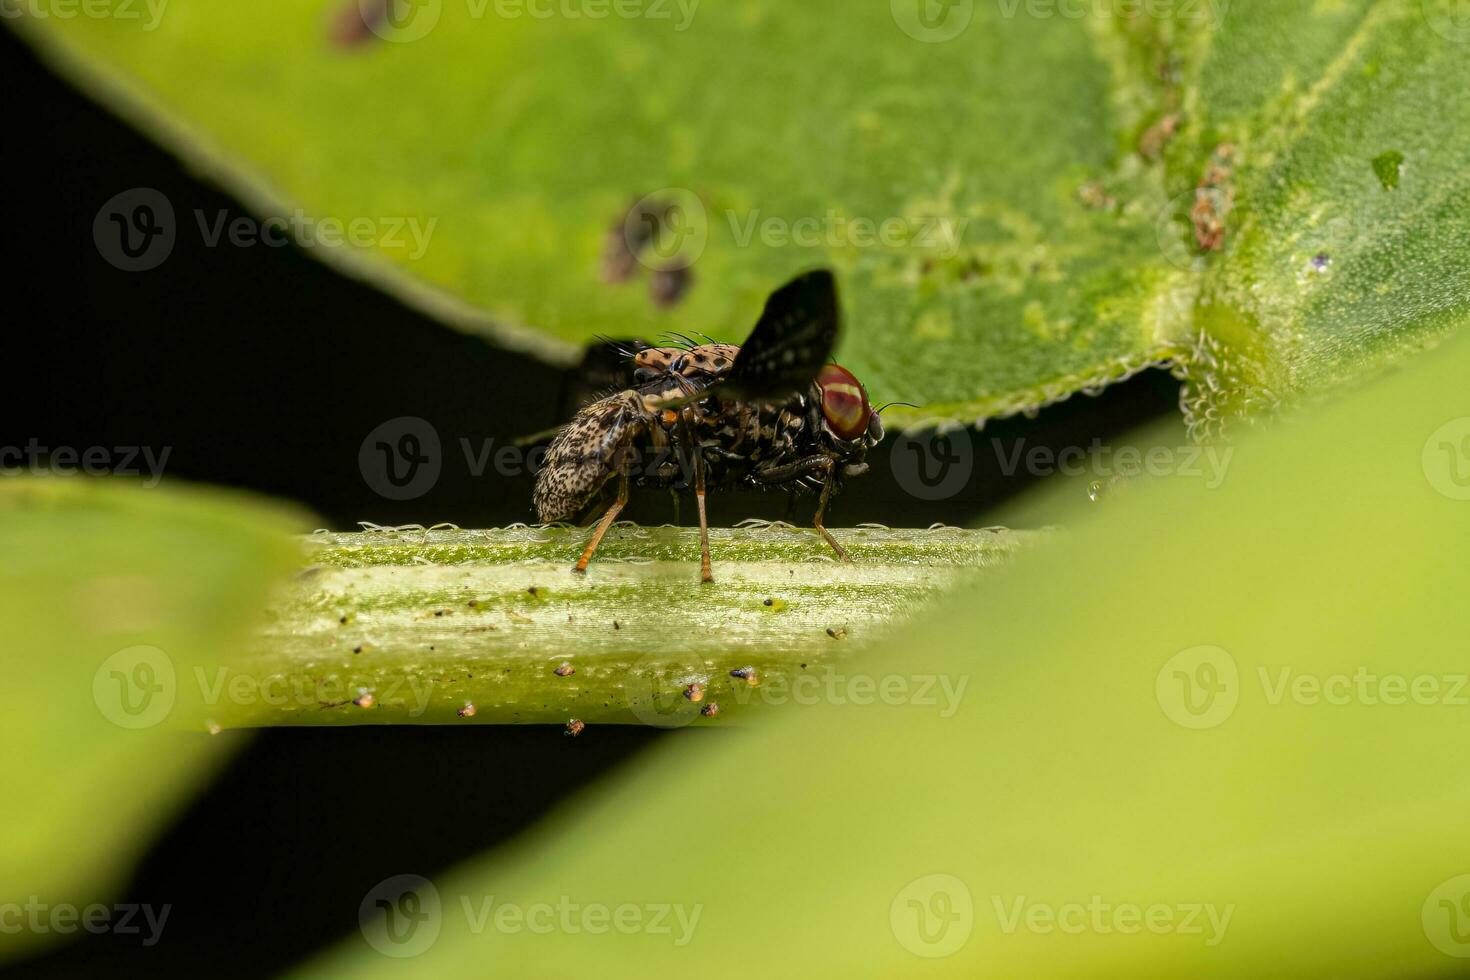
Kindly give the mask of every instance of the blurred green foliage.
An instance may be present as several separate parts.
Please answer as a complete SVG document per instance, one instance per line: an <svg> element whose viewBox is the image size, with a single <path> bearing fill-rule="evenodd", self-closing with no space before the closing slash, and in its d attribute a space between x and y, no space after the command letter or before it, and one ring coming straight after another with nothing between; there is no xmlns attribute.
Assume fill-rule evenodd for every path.
<svg viewBox="0 0 1470 980"><path fill-rule="evenodd" d="M214 491L148 489L119 482L59 478L22 481L12 477L0 481L0 620L6 627L0 650L0 679L8 701L0 717L0 837L0 903L84 904L106 899L180 803L227 756L234 738L210 739L192 671L228 661L258 625L268 587L300 562L299 546L282 532L302 527L299 515ZM63 935L21 927L8 914L0 938L0 960L33 942Z"/></svg>
<svg viewBox="0 0 1470 980"><path fill-rule="evenodd" d="M1227 0L1078 4L1030 0L972 3L728 0L695 5L633 0L573 18L559 5L488 0L261 0L246 7L174 0L157 17L21 18L21 30L98 92L269 213L363 223L363 247L313 248L424 302L443 316L557 358L597 334L646 336L677 328L740 341L769 291L798 269L832 264L841 274L850 325L840 355L880 398L916 402L892 419L995 417L1097 387L1151 363L1172 362L1187 380L1186 417L1203 434L1236 415L1349 379L1436 340L1464 310L1470 282L1458 233L1467 220L1470 103L1456 84L1469 41L1452 0L1414 2ZM608 251L627 253L623 216L642 197L687 207L650 249L620 258L629 281L606 283ZM681 288L655 269L697 257L681 302L664 309L653 300ZM177 214L181 235L205 234L213 215ZM361 11L395 3L395 21L366 29Z"/></svg>

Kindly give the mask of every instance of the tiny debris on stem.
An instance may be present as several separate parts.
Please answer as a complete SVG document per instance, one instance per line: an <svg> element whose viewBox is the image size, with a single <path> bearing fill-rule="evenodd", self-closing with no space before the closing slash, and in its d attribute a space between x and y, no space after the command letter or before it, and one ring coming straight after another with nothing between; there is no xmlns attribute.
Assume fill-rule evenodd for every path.
<svg viewBox="0 0 1470 980"><path fill-rule="evenodd" d="M730 677L744 680L751 686L755 686L759 684L759 677L756 669L752 666L744 666L730 671Z"/></svg>

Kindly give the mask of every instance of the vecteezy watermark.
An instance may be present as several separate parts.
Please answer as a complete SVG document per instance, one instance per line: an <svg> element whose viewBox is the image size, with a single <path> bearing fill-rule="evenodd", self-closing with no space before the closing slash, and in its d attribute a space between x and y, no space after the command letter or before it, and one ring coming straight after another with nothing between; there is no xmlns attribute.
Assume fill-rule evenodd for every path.
<svg viewBox="0 0 1470 980"><path fill-rule="evenodd" d="M834 250L844 248L869 249L879 247L891 249L908 248L932 252L936 258L949 259L958 254L971 219L938 215L881 218L851 217L829 208L824 215L793 218L765 214L759 208L743 213L728 209L725 214L735 246L746 249L754 240L770 248L793 247Z"/></svg>
<svg viewBox="0 0 1470 980"><path fill-rule="evenodd" d="M848 674L831 665L790 676L781 672L762 678L757 685L741 682L731 684L729 699L738 704L757 702L773 705L795 704L799 706L836 705L911 707L934 709L940 718L949 719L957 713L970 679L967 675L931 674Z"/></svg>
<svg viewBox="0 0 1470 980"><path fill-rule="evenodd" d="M989 442L1000 473L1009 478L1023 472L1036 478L1058 475L1070 477L1091 476L1098 480L1125 480L1145 476L1199 479L1211 491L1223 485L1235 448L1210 445L1158 446L1110 445L1095 437L1089 445L1056 447L1030 444L1023 438L1008 440L993 437ZM954 498L969 486L976 460L970 430L956 426L940 429L898 434L888 459L895 479L905 491L924 501Z"/></svg>
<svg viewBox="0 0 1470 980"><path fill-rule="evenodd" d="M993 6L1004 21L1024 17L1030 19L1052 19L1113 18L1133 20L1146 18L1171 21L1192 26L1219 27L1229 10L1229 0L979 0ZM902 31L916 40L928 43L940 43L956 39L969 28L975 15L978 0L889 0L892 17Z"/></svg>
<svg viewBox="0 0 1470 980"><path fill-rule="evenodd" d="M459 452L447 451L435 425L417 416L403 416L377 425L363 440L358 449L359 470L369 489L390 500L418 499L435 487L450 459L462 459L465 470L472 478L480 478L492 471L501 477L514 478L540 471L548 447L541 445L498 444L492 437L458 437L454 442ZM672 445L646 451L637 447L629 447L610 460L598 456L597 464L628 472L631 477L655 479L676 489L686 489L695 483L695 463L692 453Z"/></svg>
<svg viewBox="0 0 1470 980"><path fill-rule="evenodd" d="M1421 925L1428 940L1436 949L1448 956L1458 958L1470 958L1470 874L1463 874L1443 881L1428 894L1421 908Z"/></svg>
<svg viewBox="0 0 1470 980"><path fill-rule="evenodd" d="M1158 671L1155 682L1156 699L1168 718L1183 727L1193 729L1212 728L1224 723L1234 712L1240 696L1239 670L1234 657L1224 648L1211 645L1200 645L1177 652Z"/></svg>
<svg viewBox="0 0 1470 980"><path fill-rule="evenodd" d="M150 904L122 903L107 905L96 903L80 906L69 903L46 903L33 894L24 902L0 902L0 934L16 935L21 933L69 935L81 931L97 935L139 936L142 947L152 947L158 943L172 909L171 903L155 906Z"/></svg>
<svg viewBox="0 0 1470 980"><path fill-rule="evenodd" d="M162 650L154 646L140 645L118 650L101 663L93 675L93 699L102 715L121 728L140 729L152 727L164 721L172 711L177 694L177 677L172 659Z"/></svg>
<svg viewBox="0 0 1470 980"><path fill-rule="evenodd" d="M433 679L410 674L388 676L379 672L358 674L328 670L299 674L278 672L263 676L236 672L224 666L195 666L183 679L190 684L191 703L205 709L227 705L247 709L255 707L318 709L351 706L403 709L410 718L419 718L428 710L435 685ZM181 693L179 673L171 656L157 647L142 645L119 650L101 663L93 674L92 688L94 702L105 718L122 728L140 729L158 726L170 717Z"/></svg>
<svg viewBox="0 0 1470 980"><path fill-rule="evenodd" d="M1289 665L1258 665L1250 677L1258 683L1264 704L1273 708L1288 704L1304 707L1342 707L1355 705L1394 708L1407 706L1470 707L1470 674L1424 672L1418 673L1380 672L1368 666L1328 673L1300 671ZM1235 657L1219 646L1196 646L1177 653L1159 670L1155 680L1157 700L1167 717L1184 728L1205 729L1221 726L1234 712L1242 695L1243 679Z"/></svg>
<svg viewBox="0 0 1470 980"><path fill-rule="evenodd" d="M1470 42L1470 3L1465 0L1420 0L1420 7L1424 20L1435 33L1451 43L1461 43Z"/></svg>
<svg viewBox="0 0 1470 980"><path fill-rule="evenodd" d="M59 446L53 447L42 445L34 437L23 446L0 446L0 477L31 475L54 475L67 476L82 473L87 475L148 476L143 485L151 489L159 484L173 447L121 446L113 447L99 446L83 447Z"/></svg>
<svg viewBox="0 0 1470 980"><path fill-rule="evenodd" d="M712 215L698 194L686 188L670 187L649 193L633 204L621 221L621 241L615 240L607 258L610 280L622 281L634 260L653 270L688 269L703 255L715 230L724 225L730 242L737 248L748 248L757 243L768 248L845 249L906 249L926 252L939 259L953 258L960 250L971 218L934 214L912 214L901 216L852 216L830 207L821 215L775 215L760 209L725 209Z"/></svg>
<svg viewBox="0 0 1470 980"><path fill-rule="evenodd" d="M1022 16L1032 19L1067 19L1102 18L1167 20L1192 26L1218 27L1228 12L1230 0L993 0L1003 18L1009 20Z"/></svg>
<svg viewBox="0 0 1470 980"><path fill-rule="evenodd" d="M170 255L174 247L177 231L174 209L169 199L155 188L139 187L116 194L100 207L93 221L93 239L100 255L113 266L123 271L134 272L148 271L161 265Z"/></svg>
<svg viewBox="0 0 1470 980"><path fill-rule="evenodd" d="M426 878L411 873L386 878L369 890L359 905L359 925L365 939L378 953L395 958L410 958L421 954L433 946L442 928L443 916L442 905L437 888Z"/></svg>
<svg viewBox="0 0 1470 980"><path fill-rule="evenodd" d="M885 674L846 673L831 665L794 674L741 668L729 677L670 663L656 655L644 655L629 670L622 690L628 707L644 724L665 728L683 727L694 721L710 703L814 706L823 705L910 707L933 710L946 720L957 714L969 683L969 676L941 674Z"/></svg>
<svg viewBox="0 0 1470 980"><path fill-rule="evenodd" d="M1422 467L1430 486L1438 493L1453 500L1470 501L1470 416L1455 419L1444 424L1429 437L1422 450Z"/></svg>
<svg viewBox="0 0 1470 980"><path fill-rule="evenodd" d="M420 498L436 485L442 470L443 456L439 434L432 424L419 417L406 416L387 421L373 429L360 444L358 456L359 469L368 487L387 500L408 500Z"/></svg>
<svg viewBox="0 0 1470 980"><path fill-rule="evenodd" d="M1105 479L1117 477L1128 479L1146 475L1160 477L1169 476L1202 479L1207 489L1216 489L1222 484L1235 448L1210 445L1167 446L1159 445L1146 448L1128 445L1112 447L1096 437L1088 447L1072 446L1057 449L1047 446L1027 446L1025 439L1016 439L1008 449L1000 439L991 440L1002 475L1010 477L1023 470L1031 476L1042 477L1058 474L1074 477L1088 475Z"/></svg>
<svg viewBox="0 0 1470 980"><path fill-rule="evenodd" d="M483 17L487 6L498 19L513 20L524 18L536 20L603 20L611 18L629 20L669 21L675 33L682 33L690 28L702 0L465 0L472 17Z"/></svg>
<svg viewBox="0 0 1470 980"><path fill-rule="evenodd" d="M355 217L346 219L329 216L314 219L301 210L259 219L220 209L211 213L195 208L192 220L204 248L263 246L277 248L293 244L300 248L333 247L375 248L404 254L408 260L417 260L426 253L439 219L410 216ZM93 239L99 253L114 268L137 273L157 268L170 256L178 240L179 228L172 202L157 189L143 187L121 192L104 203L93 219Z"/></svg>
<svg viewBox="0 0 1470 980"><path fill-rule="evenodd" d="M1069 935L1093 934L1100 935L1135 935L1147 932L1156 935L1200 936L1206 948L1218 946L1224 939L1236 906L1194 902L1173 903L1155 902L1145 904L1129 902L1108 902L1095 893L1085 902L1048 903L1032 901L1026 896L992 896L991 902L1003 934L1012 935L1022 931L1043 935L1058 933Z"/></svg>
<svg viewBox="0 0 1470 980"><path fill-rule="evenodd" d="M958 37L969 27L975 13L975 0L890 0L890 10L895 23L904 33L916 40L927 43L942 43Z"/></svg>
<svg viewBox="0 0 1470 980"><path fill-rule="evenodd" d="M965 882L957 877L947 874L930 874L908 882L892 899L889 912L890 927L899 944L915 955L926 958L942 958L952 955L964 946L971 936L974 926L974 908L972 896Z"/></svg>
<svg viewBox="0 0 1470 980"><path fill-rule="evenodd" d="M967 428L952 426L923 432L901 433L895 437L889 457L891 470L896 481L906 492L920 500L934 501L952 498L962 492L969 484L975 465L974 447Z"/></svg>
<svg viewBox="0 0 1470 980"><path fill-rule="evenodd" d="M687 31L693 22L701 0L355 0L362 23L380 38L397 43L408 43L426 38L439 24L448 2L462 2L464 15L474 21L491 17L511 21L525 20L534 21L600 21L610 19L668 22L676 33Z"/></svg>
<svg viewBox="0 0 1470 980"><path fill-rule="evenodd" d="M575 900L565 893L551 900L526 903L509 901L490 895L460 894L450 908L462 916L469 933L478 936L490 931L505 935L577 935L636 934L667 937L674 947L682 948L691 943L703 912L703 904L656 902L624 902L613 904ZM404 874L385 879L367 892L359 906L359 924L365 939L375 950L389 957L406 958L425 953L437 939L448 911L435 884L420 875Z"/></svg>
<svg viewBox="0 0 1470 980"><path fill-rule="evenodd" d="M435 685L434 679L411 674L385 674L378 672L358 674L329 671L300 674L275 673L262 677L232 671L225 667L194 667L192 677L203 705L209 707L225 704L247 708L262 705L278 708L289 706L304 708L339 707L354 704L365 707L404 709L409 718L419 718L428 710Z"/></svg>
<svg viewBox="0 0 1470 980"><path fill-rule="evenodd" d="M0 0L0 18L9 19L27 17L39 20L54 19L64 21L80 18L140 23L143 31L150 32L156 30L160 23L169 0Z"/></svg>

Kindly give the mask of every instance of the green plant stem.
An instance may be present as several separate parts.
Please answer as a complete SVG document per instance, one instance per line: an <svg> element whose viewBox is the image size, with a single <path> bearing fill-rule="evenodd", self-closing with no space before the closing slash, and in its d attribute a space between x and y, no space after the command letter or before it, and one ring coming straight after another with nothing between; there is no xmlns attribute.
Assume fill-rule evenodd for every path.
<svg viewBox="0 0 1470 980"><path fill-rule="evenodd" d="M836 531L854 560L840 564L812 530L778 524L711 531L716 583L699 584L697 534L692 528L615 526L585 577L570 570L590 532L581 528L515 528L488 531L380 529L362 533L313 535L306 542L309 564L269 608L269 621L253 652L233 665L197 675L211 723L224 727L284 724L422 723L426 724L586 722L679 725L694 721L722 725L752 705L802 699L793 680L806 672L830 686L834 671L860 671L864 647L912 618L945 590L1003 561L1037 533L991 530L858 528ZM729 672L753 667L755 684Z"/></svg>

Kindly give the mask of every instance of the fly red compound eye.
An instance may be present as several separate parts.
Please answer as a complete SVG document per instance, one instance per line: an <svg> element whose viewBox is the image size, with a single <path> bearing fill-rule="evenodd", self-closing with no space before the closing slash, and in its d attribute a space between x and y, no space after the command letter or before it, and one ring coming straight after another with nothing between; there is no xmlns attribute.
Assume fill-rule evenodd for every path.
<svg viewBox="0 0 1470 980"><path fill-rule="evenodd" d="M817 383L821 391L823 414L831 431L843 440L856 440L868 429L871 410L865 390L860 382L847 370L836 365L828 365L818 374Z"/></svg>

